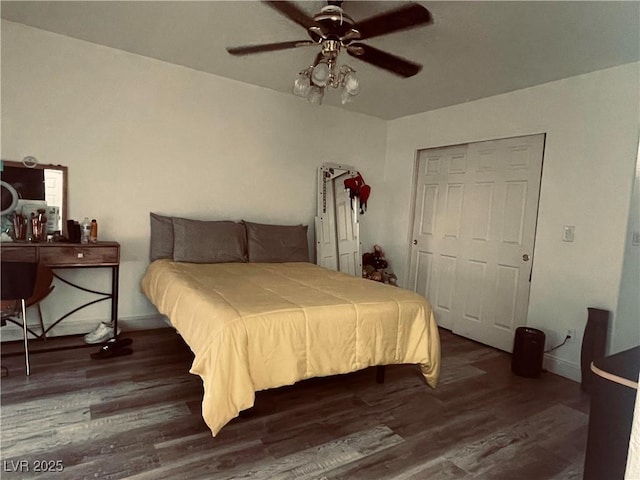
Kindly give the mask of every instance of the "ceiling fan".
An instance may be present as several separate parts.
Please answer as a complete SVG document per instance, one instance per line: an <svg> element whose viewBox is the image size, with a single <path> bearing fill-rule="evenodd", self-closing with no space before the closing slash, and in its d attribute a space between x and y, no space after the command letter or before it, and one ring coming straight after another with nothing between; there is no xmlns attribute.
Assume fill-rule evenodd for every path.
<svg viewBox="0 0 640 480"><path fill-rule="evenodd" d="M350 56L405 78L415 75L421 70L422 65L362 43L360 41L432 23L432 16L426 8L418 4L412 3L390 11L356 22L340 8L343 2L329 0L319 13L310 17L293 3L286 1L267 1L263 2L284 16L306 29L311 40L286 41L274 43L226 48L231 55L241 56L320 44L322 48L316 57L314 66L325 62L331 69L341 48L345 49Z"/></svg>

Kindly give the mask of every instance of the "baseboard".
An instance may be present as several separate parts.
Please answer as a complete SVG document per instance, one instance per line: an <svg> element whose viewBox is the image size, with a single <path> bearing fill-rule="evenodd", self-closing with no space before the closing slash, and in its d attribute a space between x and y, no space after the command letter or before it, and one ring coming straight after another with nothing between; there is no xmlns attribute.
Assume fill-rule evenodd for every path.
<svg viewBox="0 0 640 480"><path fill-rule="evenodd" d="M544 368L548 371L579 383L581 382L581 368L579 364L572 363L549 354L545 354L543 364Z"/></svg>
<svg viewBox="0 0 640 480"><path fill-rule="evenodd" d="M169 325L165 317L157 313L156 315L136 316L119 318L118 323L119 328L125 331L146 330L160 328L165 328ZM50 337L85 334L91 331L102 321L106 321L109 319L102 319L92 320L68 318L63 321L59 324L46 335ZM22 340L23 337L22 328L8 322L7 325L0 329L0 340L3 342ZM39 334L41 330L37 322L33 324L29 323L29 328Z"/></svg>

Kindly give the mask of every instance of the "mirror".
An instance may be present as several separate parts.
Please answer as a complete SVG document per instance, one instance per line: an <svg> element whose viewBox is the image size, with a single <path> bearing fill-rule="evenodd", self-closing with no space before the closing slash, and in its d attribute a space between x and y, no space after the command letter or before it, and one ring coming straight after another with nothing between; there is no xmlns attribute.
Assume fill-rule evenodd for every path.
<svg viewBox="0 0 640 480"><path fill-rule="evenodd" d="M13 212L20 212L27 216L39 209L44 208L47 216L47 231L52 234L55 230L63 233L67 217L67 188L68 176L67 167L59 165L39 164L34 159L27 157L24 162L2 160L0 168L1 192L1 208L3 240L8 232L13 230L12 217Z"/></svg>
<svg viewBox="0 0 640 480"><path fill-rule="evenodd" d="M318 170L318 196L317 215L315 220L316 238L316 263L321 266L346 273L358 277L362 275L362 264L359 237L359 220L358 199L350 197L349 189L345 188L344 181L357 176L357 171L351 166L332 163L324 163Z"/></svg>

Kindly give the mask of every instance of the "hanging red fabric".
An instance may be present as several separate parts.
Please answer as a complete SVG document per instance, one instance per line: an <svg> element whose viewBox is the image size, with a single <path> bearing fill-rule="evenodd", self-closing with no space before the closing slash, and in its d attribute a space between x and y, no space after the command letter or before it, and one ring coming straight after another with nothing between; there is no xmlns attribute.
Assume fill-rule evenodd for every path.
<svg viewBox="0 0 640 480"><path fill-rule="evenodd" d="M360 209L360 213L364 214L367 208L367 202L370 196L371 192L371 187L365 183L364 179L358 171L355 177L348 178L344 182L345 188L349 189L351 199L358 197L359 201Z"/></svg>

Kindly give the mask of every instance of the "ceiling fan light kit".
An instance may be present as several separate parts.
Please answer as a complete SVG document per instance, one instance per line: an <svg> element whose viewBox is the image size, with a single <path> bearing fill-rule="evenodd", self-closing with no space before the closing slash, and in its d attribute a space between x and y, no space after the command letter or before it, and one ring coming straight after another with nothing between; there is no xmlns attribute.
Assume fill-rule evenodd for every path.
<svg viewBox="0 0 640 480"><path fill-rule="evenodd" d="M293 94L307 99L314 104L321 104L327 87L337 88L341 88L341 99L343 105L349 102L359 93L359 79L357 78L355 70L347 65L342 65L336 72L335 62L326 62L322 61L316 65L308 67L300 72L293 85Z"/></svg>
<svg viewBox="0 0 640 480"><path fill-rule="evenodd" d="M432 22L432 16L426 8L418 4L409 4L392 11L369 18L357 23L341 9L342 1L329 0L327 5L314 17L310 17L293 3L286 1L265 1L264 3L294 22L306 29L311 40L290 41L259 45L254 45L226 48L230 54L238 56L302 47L312 45L321 45L321 50L317 55L313 64L300 72L294 82L293 89L294 95L306 98L313 104L321 104L327 87L341 88L341 104L349 103L360 91L359 80L354 69L346 64L337 67L337 59L341 49L345 49L348 55L404 78L414 76L423 68L419 64L361 43L351 43L355 40L362 40L427 24Z"/></svg>

